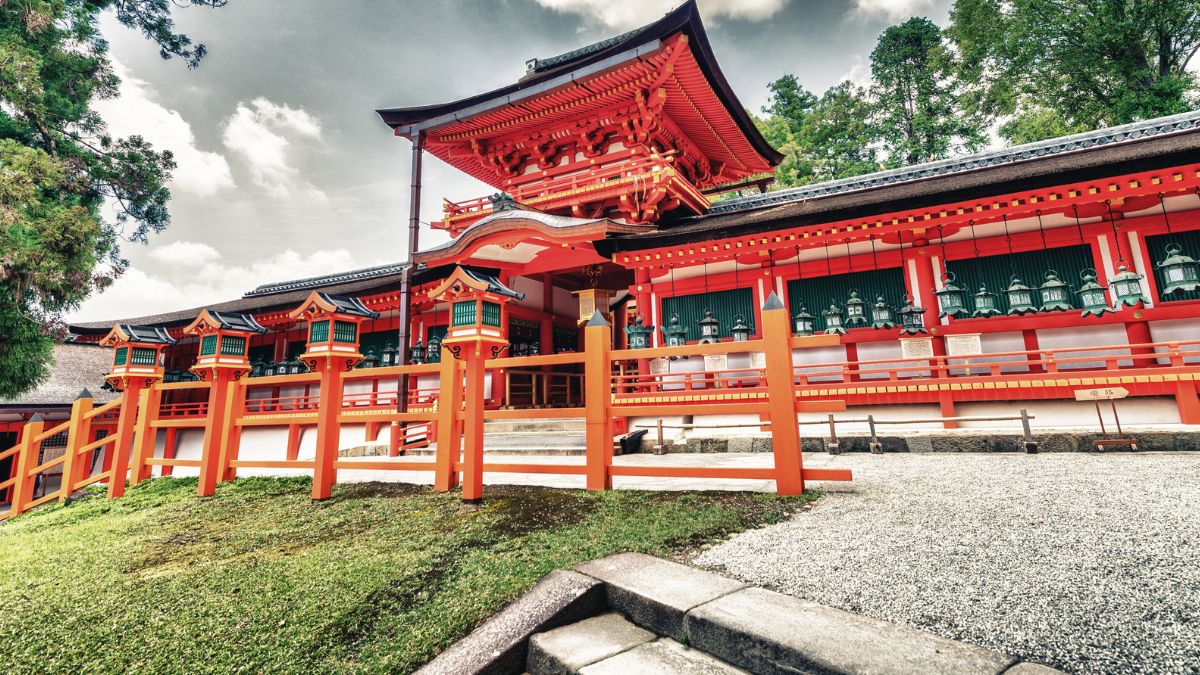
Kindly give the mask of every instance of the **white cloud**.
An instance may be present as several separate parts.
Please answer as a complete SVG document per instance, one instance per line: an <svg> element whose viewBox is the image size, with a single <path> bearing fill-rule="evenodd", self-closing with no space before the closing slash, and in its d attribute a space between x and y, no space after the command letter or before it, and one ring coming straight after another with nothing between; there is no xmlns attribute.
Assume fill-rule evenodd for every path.
<svg viewBox="0 0 1200 675"><path fill-rule="evenodd" d="M244 161L255 184L265 190L273 197L280 198L303 192L311 196L324 197L322 193L302 177L298 168L293 165L293 146L299 142L321 139L321 128L318 119L302 109L274 103L263 97L258 97L249 102L240 102L227 121L223 137L224 145Z"/></svg>
<svg viewBox="0 0 1200 675"><path fill-rule="evenodd" d="M203 243L180 241L151 251L149 265L131 267L105 291L90 298L79 310L67 318L72 321L116 320L184 309L236 299L261 284L341 272L377 263L357 264L346 248L302 254L289 249L248 265L227 265L221 261L219 251Z"/></svg>
<svg viewBox="0 0 1200 675"><path fill-rule="evenodd" d="M171 265L185 267L194 267L212 263L220 258L220 253L215 249L207 244L188 241L177 241L163 246L150 249L148 254L150 258Z"/></svg>
<svg viewBox="0 0 1200 675"><path fill-rule="evenodd" d="M679 0L535 0L538 4L557 11L578 14L599 22L610 28L621 29L632 28L655 20L679 6ZM771 17L786 5L789 0L700 0L699 6L704 16L760 21Z"/></svg>
<svg viewBox="0 0 1200 675"><path fill-rule="evenodd" d="M931 8L933 4L932 0L854 0L854 12L860 16L868 18L882 18L892 21L898 21L905 20Z"/></svg>
<svg viewBox="0 0 1200 675"><path fill-rule="evenodd" d="M145 81L135 78L121 62L113 59L114 70L122 80L117 98L97 101L94 105L113 135L121 137L139 134L159 150L171 150L178 165L174 172L170 187L202 197L212 196L220 189L235 186L228 163L222 154L199 150L190 124L176 111L168 109L156 102L157 92Z"/></svg>

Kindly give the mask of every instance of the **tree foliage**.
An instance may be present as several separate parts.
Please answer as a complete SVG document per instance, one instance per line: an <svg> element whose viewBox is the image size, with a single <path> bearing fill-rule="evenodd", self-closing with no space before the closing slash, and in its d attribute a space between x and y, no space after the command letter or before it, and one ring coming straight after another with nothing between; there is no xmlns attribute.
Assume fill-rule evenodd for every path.
<svg viewBox="0 0 1200 675"><path fill-rule="evenodd" d="M36 385L47 374L51 342L62 312L75 307L93 291L109 285L127 266L119 247L121 240L141 241L169 224L167 183L175 164L170 152L154 150L142 137L112 138L91 103L116 96L118 83L96 23L101 12L112 10L120 23L140 32L157 45L163 58L178 57L194 68L205 55L205 47L174 31L171 8L191 5L218 7L226 0L0 0L0 397L14 397Z"/></svg>
<svg viewBox="0 0 1200 675"><path fill-rule="evenodd" d="M982 126L976 118L961 115L958 106L960 89L949 54L943 43L940 29L928 19L914 17L904 23L888 28L880 37L870 57L880 137L889 148L887 165L901 166L940 159L958 153L977 150L986 143Z"/></svg>
<svg viewBox="0 0 1200 675"><path fill-rule="evenodd" d="M956 0L947 32L959 57L958 69L964 81L975 82L965 101L975 113L990 118L1009 118L999 131L1010 143L1038 140L1064 132L1092 129L1186 111L1196 105L1197 80L1187 67L1200 46L1200 3L1196 0Z"/></svg>

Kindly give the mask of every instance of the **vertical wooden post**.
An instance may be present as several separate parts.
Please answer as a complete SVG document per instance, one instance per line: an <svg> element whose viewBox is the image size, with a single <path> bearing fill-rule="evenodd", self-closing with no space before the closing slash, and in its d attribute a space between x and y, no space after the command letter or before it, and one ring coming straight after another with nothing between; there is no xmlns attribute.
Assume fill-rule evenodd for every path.
<svg viewBox="0 0 1200 675"><path fill-rule="evenodd" d="M115 434L116 439L109 447L109 452L111 471L108 478L108 498L116 498L123 496L129 467L131 448L136 423L138 416L138 405L143 387L140 382L131 380L123 393Z"/></svg>
<svg viewBox="0 0 1200 675"><path fill-rule="evenodd" d="M465 385L463 395L466 403L462 425L463 453L462 502L476 504L482 502L484 402L485 368L485 356L481 353L482 345L466 345L464 361L465 373Z"/></svg>
<svg viewBox="0 0 1200 675"><path fill-rule="evenodd" d="M956 417L956 407L952 394L948 393L939 393L938 400L940 413L943 419L943 427L946 429L954 429L958 427L958 422L948 418Z"/></svg>
<svg viewBox="0 0 1200 675"><path fill-rule="evenodd" d="M462 384L457 361L447 350L443 350L440 366L439 380L439 405L436 418L437 432L437 445L435 459L435 490L447 491L458 485L460 478L458 472L454 467L454 463L459 461L461 448L461 424L457 415L462 408Z"/></svg>
<svg viewBox="0 0 1200 675"><path fill-rule="evenodd" d="M46 423L40 414L35 414L21 430L20 447L15 464L14 476L16 480L13 486L10 508L12 515L17 515L28 509L28 504L32 499L35 476L29 473L31 469L37 465L39 451L41 443L33 441L35 437L44 432Z"/></svg>
<svg viewBox="0 0 1200 675"><path fill-rule="evenodd" d="M286 461L294 461L298 458L301 432L301 427L297 424L292 424L288 426L288 431L286 451Z"/></svg>
<svg viewBox="0 0 1200 675"><path fill-rule="evenodd" d="M586 489L591 490L609 490L612 486L610 469L613 455L613 439L611 413L611 327L601 313L596 310L585 328L585 366L586 480Z"/></svg>
<svg viewBox="0 0 1200 675"><path fill-rule="evenodd" d="M135 485L151 477L151 466L145 462L153 456L157 439L157 429L151 424L158 419L162 395L157 386L153 385L142 390L139 399L138 415L135 427L133 458L130 476L131 485Z"/></svg>
<svg viewBox="0 0 1200 675"><path fill-rule="evenodd" d="M1181 423L1191 425L1200 424L1200 397L1197 393L1197 382L1180 380L1176 384L1176 391L1175 395Z"/></svg>
<svg viewBox="0 0 1200 675"><path fill-rule="evenodd" d="M770 412L773 451L776 474L777 493L781 495L801 495L805 489L802 472L801 439L797 422L792 359L790 344L790 321L786 309L776 293L772 292L764 304L762 313L769 408Z"/></svg>
<svg viewBox="0 0 1200 675"><path fill-rule="evenodd" d="M214 494L216 485L220 479L221 441L225 426L233 421L227 418L228 408L229 388L228 384L232 377L225 369L214 368L211 377L208 402L208 416L202 443L197 494L201 496L210 496Z"/></svg>
<svg viewBox="0 0 1200 675"><path fill-rule="evenodd" d="M166 434L164 442L164 459L175 459L177 451L178 429L174 427L171 427L166 429ZM161 476L165 477L172 475L174 467L170 465L163 465L161 468Z"/></svg>
<svg viewBox="0 0 1200 675"><path fill-rule="evenodd" d="M226 400L227 407L226 422L223 426L220 446L221 450L219 462L220 466L220 481L235 480L237 473L236 468L231 463L237 459L240 448L240 438L242 427L235 422L244 412L248 386L236 379L230 379L228 386L230 390Z"/></svg>
<svg viewBox="0 0 1200 675"><path fill-rule="evenodd" d="M336 481L336 463L338 456L340 440L340 425L338 418L342 411L343 383L342 374L333 358L319 360L321 371L314 473L312 489L312 499L319 500L328 499L331 495L332 486Z"/></svg>
<svg viewBox="0 0 1200 675"><path fill-rule="evenodd" d="M63 502L73 492L74 486L84 478L80 467L87 465L87 461L80 457L80 449L89 443L91 435L91 423L87 416L93 408L94 401L91 393L85 388L73 402L62 471L59 501Z"/></svg>

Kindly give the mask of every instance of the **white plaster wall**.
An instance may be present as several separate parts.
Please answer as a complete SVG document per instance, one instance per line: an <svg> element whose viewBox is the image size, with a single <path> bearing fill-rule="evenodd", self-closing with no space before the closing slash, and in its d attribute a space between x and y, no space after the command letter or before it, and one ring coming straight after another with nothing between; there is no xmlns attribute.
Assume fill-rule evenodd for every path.
<svg viewBox="0 0 1200 675"><path fill-rule="evenodd" d="M879 342L862 343L858 344L858 357L860 361L869 361L896 358L902 358L903 352L899 341L888 340ZM913 364L909 362L897 361L874 364L870 364L863 369L867 370L898 368ZM928 377L932 374L929 369L914 368L908 370L898 371L898 377ZM875 373L861 376L864 381L868 381L876 379L888 379L888 373Z"/></svg>
<svg viewBox="0 0 1200 675"><path fill-rule="evenodd" d="M515 276L510 278L509 285L513 290L526 294L523 300L514 301L519 305L542 311L543 289L543 284L539 281L527 277Z"/></svg>
<svg viewBox="0 0 1200 675"><path fill-rule="evenodd" d="M1094 403L1069 400L1040 400L1036 401L1014 401L966 402L957 404L957 414L964 416L1000 416L1017 415L1022 407L1037 419L1030 422L1035 436L1039 429L1085 429L1091 431L1100 431ZM1117 408L1122 425L1131 428L1179 424L1178 408L1173 397L1137 397L1118 401ZM996 429L1020 429L1021 424L1019 420L998 422L960 422L961 428ZM1101 408L1106 424L1111 424L1113 420L1110 406L1102 402ZM1111 427L1109 431L1115 433L1115 427Z"/></svg>
<svg viewBox="0 0 1200 675"><path fill-rule="evenodd" d="M838 370L840 366L846 362L846 354L844 345L836 345L834 346L792 350L792 363L796 366L804 366L808 364L826 364L822 366L803 368L799 368L797 372L802 373L825 372L832 370ZM817 377L810 378L810 382L833 381L840 381L840 374L835 376ZM838 366L831 366L827 364L836 364Z"/></svg>
<svg viewBox="0 0 1200 675"><path fill-rule="evenodd" d="M1179 320L1150 322L1149 326L1152 339L1156 342L1162 342L1200 340L1200 319L1183 319ZM1198 356L1185 357L1185 363L1200 363L1200 346L1190 346L1183 349L1185 353L1191 351ZM1166 359L1160 359L1160 363L1166 361Z"/></svg>
<svg viewBox="0 0 1200 675"><path fill-rule="evenodd" d="M1123 324L1112 324L1067 328L1038 330L1037 335L1040 349L1059 349L1129 344ZM1093 352L1059 355L1063 357L1094 355L1100 356L1117 355L1128 355L1129 349L1113 349ZM1060 370L1066 370L1084 368L1104 368L1103 360L1060 365ZM1132 365L1130 359L1123 359L1118 362L1121 366Z"/></svg>

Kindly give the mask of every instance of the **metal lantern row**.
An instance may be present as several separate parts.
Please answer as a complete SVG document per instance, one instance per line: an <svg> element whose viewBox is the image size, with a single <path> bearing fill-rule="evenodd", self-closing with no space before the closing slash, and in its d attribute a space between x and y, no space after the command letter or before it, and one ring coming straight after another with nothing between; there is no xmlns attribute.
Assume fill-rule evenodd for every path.
<svg viewBox="0 0 1200 675"><path fill-rule="evenodd" d="M859 327L868 325L865 308L867 303L860 298L857 290L851 289L846 305L845 318L845 324L847 328Z"/></svg>
<svg viewBox="0 0 1200 675"><path fill-rule="evenodd" d="M1114 290L1116 309L1125 306L1134 306L1147 302L1143 293L1141 281L1144 276L1128 270L1126 265L1120 264L1116 275L1110 279L1110 287Z"/></svg>
<svg viewBox="0 0 1200 675"><path fill-rule="evenodd" d="M1080 275L1084 283L1076 292L1083 307L1081 315L1085 317L1091 315L1100 316L1107 312L1115 311L1108 306L1105 292L1107 287L1100 285L1097 281L1097 272L1093 269L1089 268L1082 271Z"/></svg>
<svg viewBox="0 0 1200 675"><path fill-rule="evenodd" d="M872 326L876 329L889 329L895 327L895 319L893 310L891 306L887 304L883 296L879 295L876 302L872 307Z"/></svg>
<svg viewBox="0 0 1200 675"><path fill-rule="evenodd" d="M719 342L719 333L720 321L714 317L712 311L706 307L703 313L703 318L697 321L700 332L699 344L711 344Z"/></svg>
<svg viewBox="0 0 1200 675"><path fill-rule="evenodd" d="M939 317L955 317L968 315L968 311L965 305L965 291L954 283L956 276L950 272L946 272L943 276L943 284L941 289L932 289L938 299L940 310Z"/></svg>
<svg viewBox="0 0 1200 675"><path fill-rule="evenodd" d="M793 316L793 321L795 334L799 336L810 336L814 334L814 329L815 317L810 314L805 304L801 303L800 307L796 315Z"/></svg>
<svg viewBox="0 0 1200 675"><path fill-rule="evenodd" d="M654 332L654 327L644 325L644 319L640 315L636 315L631 318L630 323L624 329L628 339L629 348L634 349L641 349L650 347L650 335Z"/></svg>
<svg viewBox="0 0 1200 675"><path fill-rule="evenodd" d="M731 332L734 342L748 341L751 333L751 328L745 322L745 317L740 314L734 316L734 324L731 328Z"/></svg>

